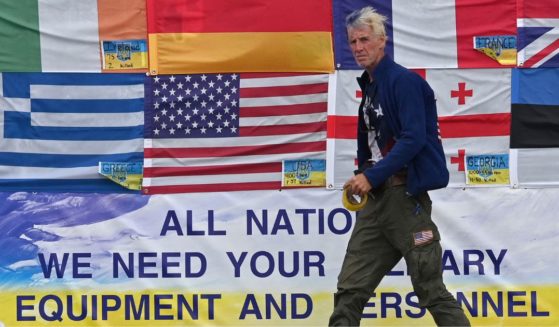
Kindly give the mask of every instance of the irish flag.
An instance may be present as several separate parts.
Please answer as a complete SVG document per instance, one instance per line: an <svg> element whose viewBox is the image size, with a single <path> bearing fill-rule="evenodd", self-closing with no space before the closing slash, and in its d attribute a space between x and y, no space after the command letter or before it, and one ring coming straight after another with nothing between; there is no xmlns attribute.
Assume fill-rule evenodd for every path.
<svg viewBox="0 0 559 327"><path fill-rule="evenodd" d="M0 0L0 72L102 72L102 63L100 53L100 41L107 40L146 39L145 0Z"/></svg>
<svg viewBox="0 0 559 327"><path fill-rule="evenodd" d="M332 29L331 0L283 0L279 1L261 0L188 0L147 0L150 67L150 74L157 74L251 72L328 72L333 71Z"/></svg>

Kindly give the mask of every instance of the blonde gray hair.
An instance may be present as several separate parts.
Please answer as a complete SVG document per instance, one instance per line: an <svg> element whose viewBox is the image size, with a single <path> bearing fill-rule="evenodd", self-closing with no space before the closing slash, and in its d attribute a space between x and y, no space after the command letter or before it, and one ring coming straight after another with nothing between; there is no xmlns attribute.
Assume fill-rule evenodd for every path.
<svg viewBox="0 0 559 327"><path fill-rule="evenodd" d="M387 20L387 17L379 13L371 6L368 6L361 9L356 10L349 14L346 18L346 28L357 28L365 26L369 26L372 30L374 34L386 37L386 33L385 24Z"/></svg>

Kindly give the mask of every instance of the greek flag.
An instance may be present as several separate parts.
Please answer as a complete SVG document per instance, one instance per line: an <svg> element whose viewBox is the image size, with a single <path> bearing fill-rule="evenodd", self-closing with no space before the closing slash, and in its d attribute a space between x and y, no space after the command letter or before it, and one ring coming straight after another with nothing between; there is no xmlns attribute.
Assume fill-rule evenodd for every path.
<svg viewBox="0 0 559 327"><path fill-rule="evenodd" d="M143 74L27 73L2 73L0 77L0 191L48 191L71 192L126 192L126 190L98 174L99 161L124 162L141 162L143 158L143 132L144 78Z"/></svg>

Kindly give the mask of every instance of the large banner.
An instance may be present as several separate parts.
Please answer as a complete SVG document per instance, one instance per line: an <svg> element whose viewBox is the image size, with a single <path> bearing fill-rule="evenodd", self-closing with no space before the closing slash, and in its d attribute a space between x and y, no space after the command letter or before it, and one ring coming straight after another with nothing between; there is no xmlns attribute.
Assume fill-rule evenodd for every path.
<svg viewBox="0 0 559 327"><path fill-rule="evenodd" d="M89 326L254 325L326 325L332 308L337 276L356 216L340 206L341 191L313 190L251 191L230 193L147 196L135 194L94 194L1 193L0 230L0 326ZM532 189L487 188L483 189L448 189L432 192L434 218L442 233L444 281L461 304L474 325L557 325L559 278L557 274L558 223L554 213L559 211L558 189ZM383 281L364 311L362 325L433 325L433 320L426 310L419 308L404 263L400 262Z"/></svg>

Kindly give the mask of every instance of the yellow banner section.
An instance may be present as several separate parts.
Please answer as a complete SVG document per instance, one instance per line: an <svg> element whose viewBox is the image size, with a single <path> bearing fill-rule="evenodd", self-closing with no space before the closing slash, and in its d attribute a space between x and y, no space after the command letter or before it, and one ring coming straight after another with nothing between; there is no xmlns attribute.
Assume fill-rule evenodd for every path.
<svg viewBox="0 0 559 327"><path fill-rule="evenodd" d="M153 290L120 292L65 291L35 292L27 287L17 291L3 292L0 296L0 325L11 326L43 326L47 323L54 326L182 326L186 325L271 326L326 326L333 306L333 294L324 292L309 294L302 292L264 294L260 293L180 292L176 290ZM515 286L506 288L482 288L454 293L469 317L473 326L558 326L559 322L557 311L559 307L559 286ZM435 325L427 310L418 307L417 297L409 290L398 290L382 289L375 294L365 308L361 326L416 326Z"/></svg>
<svg viewBox="0 0 559 327"><path fill-rule="evenodd" d="M252 32L250 33L166 33L149 35L149 70L151 75L164 74L250 72L330 72L334 70L332 41L330 32Z"/></svg>

